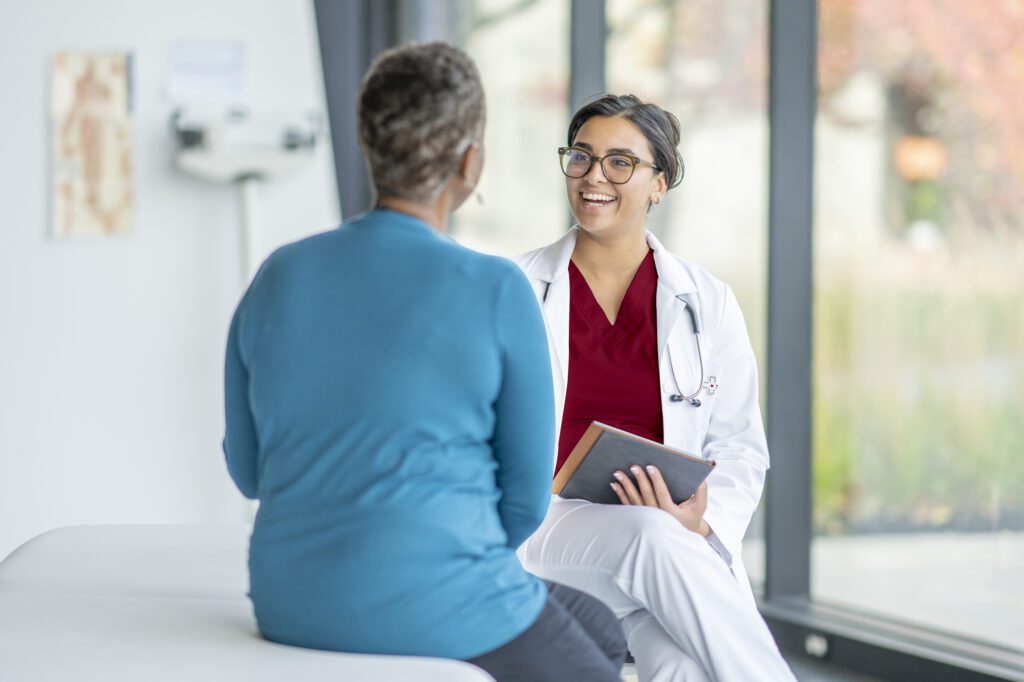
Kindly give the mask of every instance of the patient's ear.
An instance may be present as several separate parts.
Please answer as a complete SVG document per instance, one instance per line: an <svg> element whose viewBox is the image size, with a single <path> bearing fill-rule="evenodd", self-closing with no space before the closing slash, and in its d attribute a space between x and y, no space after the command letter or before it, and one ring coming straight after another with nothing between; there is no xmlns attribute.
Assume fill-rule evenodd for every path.
<svg viewBox="0 0 1024 682"><path fill-rule="evenodd" d="M452 207L453 211L463 204L476 188L482 174L484 152L482 142L472 141L463 152L459 160L459 164L456 172L449 181L448 190L453 198Z"/></svg>
<svg viewBox="0 0 1024 682"><path fill-rule="evenodd" d="M476 142L471 142L463 153L459 163L458 175L468 187L474 187L478 181L482 170L483 160L483 148L482 143Z"/></svg>

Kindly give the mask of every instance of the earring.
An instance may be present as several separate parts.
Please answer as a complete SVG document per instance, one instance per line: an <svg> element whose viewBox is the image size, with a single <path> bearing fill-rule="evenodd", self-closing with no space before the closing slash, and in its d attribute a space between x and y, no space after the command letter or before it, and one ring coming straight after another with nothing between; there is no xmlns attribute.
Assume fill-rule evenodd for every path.
<svg viewBox="0 0 1024 682"><path fill-rule="evenodd" d="M477 201L482 207L484 204L484 198L482 192L479 188L479 184L480 178L478 177L474 182L470 188L470 193L476 196Z"/></svg>

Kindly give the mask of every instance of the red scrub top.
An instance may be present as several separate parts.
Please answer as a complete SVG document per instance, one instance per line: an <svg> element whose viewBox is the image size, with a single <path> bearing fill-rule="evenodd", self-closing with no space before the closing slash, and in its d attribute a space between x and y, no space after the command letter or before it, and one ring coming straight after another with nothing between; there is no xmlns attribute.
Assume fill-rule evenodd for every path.
<svg viewBox="0 0 1024 682"><path fill-rule="evenodd" d="M559 442L556 471L560 468L592 421L598 421L661 443L664 437L657 340L656 290L658 281L653 252L649 251L637 271L624 296L614 325L610 324L582 274L571 261L568 267L570 280L569 345L568 381Z"/></svg>

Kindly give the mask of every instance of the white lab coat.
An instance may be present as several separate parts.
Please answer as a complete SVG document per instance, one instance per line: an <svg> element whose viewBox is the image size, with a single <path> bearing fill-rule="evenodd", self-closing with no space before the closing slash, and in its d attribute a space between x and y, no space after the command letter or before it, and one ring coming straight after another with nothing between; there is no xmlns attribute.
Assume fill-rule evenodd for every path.
<svg viewBox="0 0 1024 682"><path fill-rule="evenodd" d="M686 531L666 513L622 513L629 509L553 498L547 521L519 551L526 567L545 578L564 582L604 599L623 620L642 679L703 679L698 672L702 667L712 679L738 679L754 668L763 679L792 679L757 612L741 555L742 538L759 501L769 460L758 400L758 377L756 363L740 309L729 287L696 265L669 253L650 232L645 235L653 253L658 276L656 297L658 350L665 444L717 462L708 479L708 506L704 517L714 533L706 541ZM515 259L534 288L546 322L555 392L556 428L561 426L568 372L569 296L568 264L576 243L577 227L556 242ZM660 594L659 600L695 599L692 618L672 621L676 610L671 604L662 618L658 604L631 604L631 600L644 601L651 592L641 584L648 579L664 591L664 581L645 567L658 564L665 573L686 573L687 584ZM700 392L700 407L670 397L692 394L701 380L694 332L680 295L696 301L700 320L705 385ZM637 650L660 639L677 644L690 660L668 666L666 656L679 660L678 651L649 655L666 659L645 667ZM737 665L726 660L736 656L736 646L728 646L722 637L705 637L707 628L735 633L737 646L758 638L762 652ZM672 539L633 543L628 556L618 549L628 540L620 535L647 533L652 528L669 533ZM669 544L686 570L664 569L663 559L639 556L655 543L661 556ZM715 622L717 612L729 612L732 623ZM638 584L639 598L621 586ZM600 564L600 572L586 572L587 563ZM611 526L620 537L613 544ZM658 620L665 630L651 624Z"/></svg>

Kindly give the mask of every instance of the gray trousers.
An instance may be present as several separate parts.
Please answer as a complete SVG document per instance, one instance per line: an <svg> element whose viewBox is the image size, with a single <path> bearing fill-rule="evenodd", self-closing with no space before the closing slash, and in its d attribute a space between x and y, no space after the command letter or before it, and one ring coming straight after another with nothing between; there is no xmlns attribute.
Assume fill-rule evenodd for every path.
<svg viewBox="0 0 1024 682"><path fill-rule="evenodd" d="M486 671L499 682L564 682L577 680L591 682L620 682L620 672L626 653L626 644L619 621L602 602L584 593L559 584L548 582L548 600L539 617L526 631L505 645L467 661Z"/></svg>

